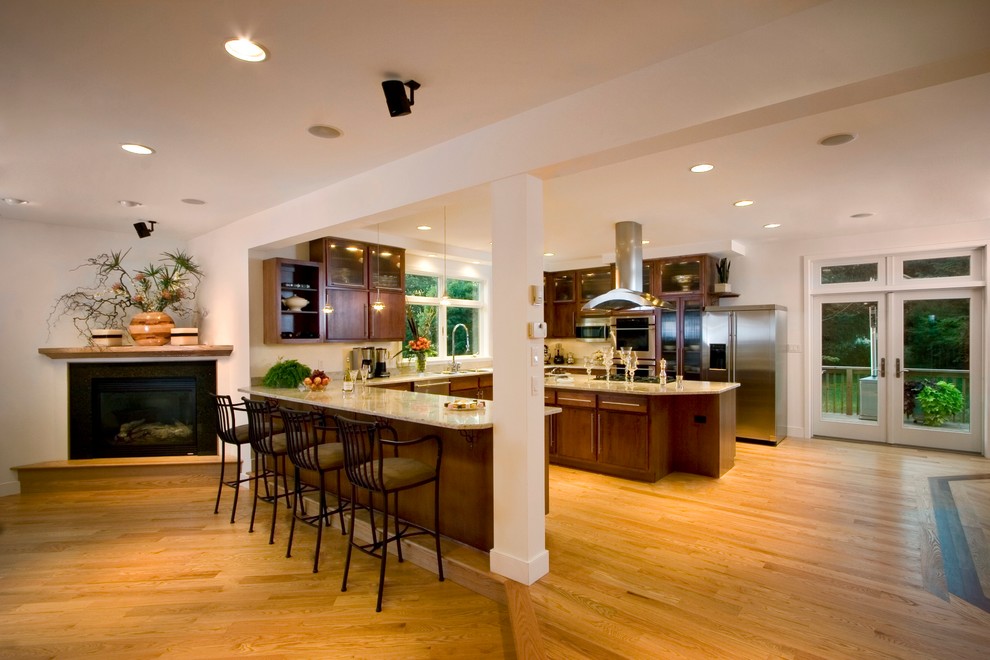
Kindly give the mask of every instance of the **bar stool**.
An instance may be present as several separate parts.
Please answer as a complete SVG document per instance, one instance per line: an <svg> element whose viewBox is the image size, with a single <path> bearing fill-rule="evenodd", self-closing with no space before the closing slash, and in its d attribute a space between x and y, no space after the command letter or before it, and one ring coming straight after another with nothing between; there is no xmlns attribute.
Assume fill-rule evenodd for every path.
<svg viewBox="0 0 990 660"><path fill-rule="evenodd" d="M287 547L286 557L291 557L296 520L318 527L313 568L314 573L318 572L322 534L324 526L329 523L334 514L338 515L342 534L346 533L343 514L347 501L342 496L340 472L344 468L342 443L329 441L327 436L337 430L326 426L322 413L314 411L299 411L283 409L279 412L285 425L288 457L294 468L295 479L293 513ZM304 492L319 491L319 510L310 516L299 506ZM326 475L330 472L336 473L337 506L331 510L327 506ZM304 485L302 471L317 472L317 484Z"/></svg>
<svg viewBox="0 0 990 660"><path fill-rule="evenodd" d="M273 415L277 407L269 401L254 401L245 397L241 399L248 415L248 430L249 440L255 455L254 476L254 498L249 532L253 532L258 500L272 503L272 511L269 544L273 544L279 499L285 498L287 508L291 508L290 499L291 494L287 486L286 469L287 443L285 433L276 432L277 422ZM278 481L281 472L284 489L283 494L279 494ZM266 495L259 494L259 481L265 482ZM273 491L269 491L268 477L272 477Z"/></svg>
<svg viewBox="0 0 990 660"><path fill-rule="evenodd" d="M434 537L439 581L444 580L439 531L440 520L439 507L440 472L442 453L442 439L436 435L427 435L413 440L399 441L393 428L334 415L339 439L343 445L345 473L351 484L350 513L350 535L341 591L346 591L350 561L353 547L380 559L380 576L376 611L381 612L388 544L395 541L399 562L403 562L401 539L418 535L429 535ZM405 520L400 530L398 514L398 492L430 484L434 484L434 522L432 530ZM368 544L354 543L354 524L357 487L368 491L368 505L359 505L368 510L372 529L372 542ZM435 464L431 465L417 459L399 456L399 450L432 441L435 446ZM376 493L382 495L384 519L380 539L377 532L374 502ZM394 535L388 536L390 494L394 500ZM382 438L382 431L387 431L391 439ZM390 447L392 456L385 456L386 450Z"/></svg>
<svg viewBox="0 0 990 660"><path fill-rule="evenodd" d="M250 476L241 477L242 459L242 446L249 444L248 429L248 424L237 425L235 416L236 412L247 412L242 404L234 404L230 396L212 394L215 402L215 415L217 434L221 441L221 453L220 476L214 513L218 515L220 502L223 486L234 488L233 502L230 523L234 522L238 500L238 496L241 484L251 482L254 478ZM225 480L226 448L228 444L236 447L237 468L237 478Z"/></svg>

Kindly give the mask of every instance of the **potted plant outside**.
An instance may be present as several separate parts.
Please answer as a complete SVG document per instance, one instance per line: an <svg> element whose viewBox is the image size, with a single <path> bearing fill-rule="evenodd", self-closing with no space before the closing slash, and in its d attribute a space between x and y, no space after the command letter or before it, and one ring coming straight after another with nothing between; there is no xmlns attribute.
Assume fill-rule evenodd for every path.
<svg viewBox="0 0 990 660"><path fill-rule="evenodd" d="M916 405L920 408L922 416L919 420L916 416L916 421L926 426L936 427L941 426L950 418L963 411L965 405L963 395L954 384L941 380L934 383L925 384L915 396Z"/></svg>
<svg viewBox="0 0 990 660"><path fill-rule="evenodd" d="M719 258L716 263L716 274L717 280L713 288L714 293L727 293L731 292L731 286L729 283L729 274L731 263L728 258Z"/></svg>

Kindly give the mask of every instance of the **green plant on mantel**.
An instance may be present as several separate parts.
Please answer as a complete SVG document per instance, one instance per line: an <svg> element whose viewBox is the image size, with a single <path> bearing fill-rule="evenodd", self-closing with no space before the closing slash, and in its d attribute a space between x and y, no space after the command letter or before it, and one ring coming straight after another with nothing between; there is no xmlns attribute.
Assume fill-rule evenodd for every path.
<svg viewBox="0 0 990 660"><path fill-rule="evenodd" d="M122 328L131 310L172 312L179 316L191 316L198 313L193 303L204 274L200 266L187 254L180 250L162 253L161 259L137 270L129 271L123 263L130 250L98 254L72 270L93 268L95 281L91 286L80 286L58 297L48 318L49 333L59 319L68 315L82 337L90 341L93 328Z"/></svg>
<svg viewBox="0 0 990 660"><path fill-rule="evenodd" d="M727 258L719 258L716 263L717 282L724 284L729 282L729 275L731 264L730 260Z"/></svg>

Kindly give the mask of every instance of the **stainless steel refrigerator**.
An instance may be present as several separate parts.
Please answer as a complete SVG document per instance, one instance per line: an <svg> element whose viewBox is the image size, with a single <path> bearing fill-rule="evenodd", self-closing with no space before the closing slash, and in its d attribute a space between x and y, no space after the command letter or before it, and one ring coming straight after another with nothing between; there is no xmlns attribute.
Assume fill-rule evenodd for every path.
<svg viewBox="0 0 990 660"><path fill-rule="evenodd" d="M786 308L778 305L755 305L728 307L706 307L703 316L702 353L702 378L718 382L737 382L741 385L736 391L736 439L771 443L777 445L786 435Z"/></svg>

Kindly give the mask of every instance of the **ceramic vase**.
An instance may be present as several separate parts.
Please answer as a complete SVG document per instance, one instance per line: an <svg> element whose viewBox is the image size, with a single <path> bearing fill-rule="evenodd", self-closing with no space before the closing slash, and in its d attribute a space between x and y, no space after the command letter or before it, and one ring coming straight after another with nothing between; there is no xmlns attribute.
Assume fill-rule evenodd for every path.
<svg viewBox="0 0 990 660"><path fill-rule="evenodd" d="M163 312L142 312L134 316L129 322L128 331L136 345L143 346L163 346L171 341L171 332L174 327L174 321L169 315Z"/></svg>

